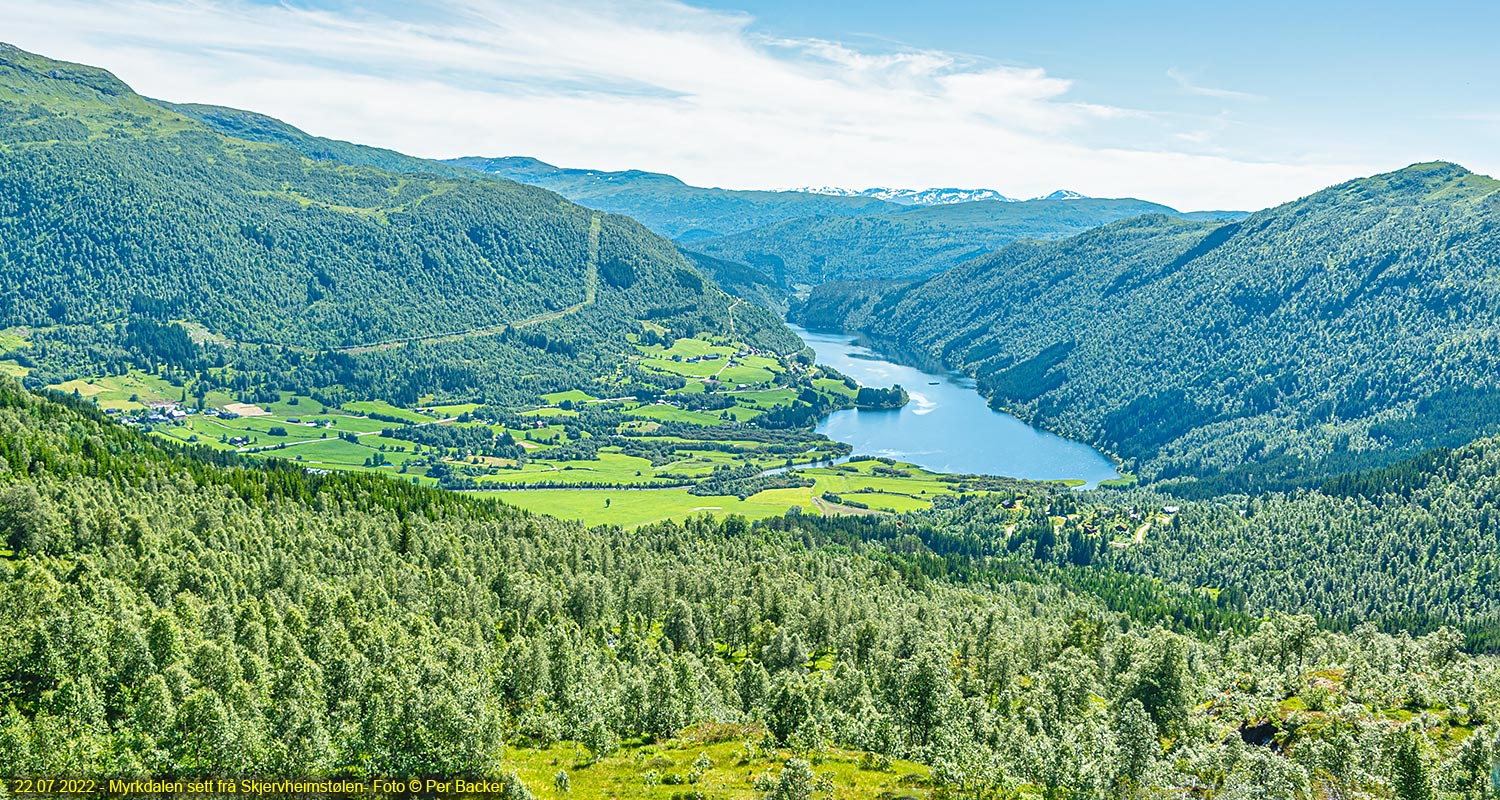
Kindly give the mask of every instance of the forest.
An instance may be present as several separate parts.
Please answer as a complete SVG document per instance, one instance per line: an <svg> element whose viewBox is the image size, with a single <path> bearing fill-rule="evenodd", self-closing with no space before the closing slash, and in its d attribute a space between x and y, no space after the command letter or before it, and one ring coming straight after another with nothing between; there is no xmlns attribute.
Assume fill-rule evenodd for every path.
<svg viewBox="0 0 1500 800"><path fill-rule="evenodd" d="M907 279L931 276L1022 239L1059 239L1119 220L1149 214L1182 215L1163 205L1139 200L1082 198L1068 200L984 201L911 208L879 215L802 217L733 234L690 242L687 246L718 258L750 264L774 276L783 285L816 286L833 281Z"/></svg>
<svg viewBox="0 0 1500 800"><path fill-rule="evenodd" d="M1213 608L1259 617L1275 612L1306 613L1325 628L1348 631L1367 623L1388 631L1431 631L1447 625L1464 634L1467 649L1492 652L1500 642L1500 594L1496 588L1496 500L1500 493L1500 440L1482 439L1455 450L1435 450L1388 467L1343 475L1310 490L1190 501L1147 488L1077 492L1036 485L980 496L947 498L903 520L939 551L967 556L1021 557L1059 566L1099 567L1118 573L1147 576L1212 599Z"/></svg>
<svg viewBox="0 0 1500 800"><path fill-rule="evenodd" d="M909 534L892 538L858 521L782 518L752 526L734 517L649 526L628 537L513 511L493 503L363 475L311 476L289 465L262 467L149 442L73 400L37 397L8 382L0 387L0 528L13 555L1 560L0 775L494 775L536 771L525 759L560 741L576 742L575 759L560 769L587 778L590 765L718 726L767 775L766 792L813 790L818 764L850 747L866 753L870 775L908 758L930 766L912 788L936 796L1114 796L1196 785L1219 796L1293 797L1361 793L1416 799L1447 791L1482 796L1494 755L1495 663L1462 653L1462 635L1447 627L1416 639L1361 626L1345 634L1319 630L1311 617L1280 614L1215 632L1174 632L1129 599L1148 596L1129 579L1089 582L1075 566L1073 588L1017 561L1009 580L996 570L943 570L944 556ZM638 776L641 796L671 788ZM548 797L561 782L526 789Z"/></svg>
<svg viewBox="0 0 1500 800"><path fill-rule="evenodd" d="M1500 227L1500 183L1448 163L1431 163L1345 183L1234 222L1203 222L1142 215L1053 243L1021 242L918 283L830 284L818 288L792 313L807 328L855 330L975 375L994 406L1117 455L1143 479L1177 495L1198 497L1310 487L1326 476L1388 464L1437 446L1453 447L1496 432L1499 312L1490 283L1496 268L1494 238Z"/></svg>

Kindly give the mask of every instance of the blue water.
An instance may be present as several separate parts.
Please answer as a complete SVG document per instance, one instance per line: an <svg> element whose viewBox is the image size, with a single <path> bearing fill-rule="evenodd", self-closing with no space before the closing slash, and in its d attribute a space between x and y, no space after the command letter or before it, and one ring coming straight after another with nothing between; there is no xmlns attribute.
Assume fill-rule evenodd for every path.
<svg viewBox="0 0 1500 800"><path fill-rule="evenodd" d="M1120 475L1105 456L1086 445L1027 425L1013 416L990 409L970 378L950 373L933 373L891 361L868 347L855 343L851 334L813 332L792 325L792 329L816 352L816 362L832 367L866 385L885 388L897 383L907 390L911 401L902 409L885 411L847 410L835 412L816 428L831 439L851 444L855 454L887 456L938 472L994 475L1037 480L1081 479L1091 487Z"/></svg>

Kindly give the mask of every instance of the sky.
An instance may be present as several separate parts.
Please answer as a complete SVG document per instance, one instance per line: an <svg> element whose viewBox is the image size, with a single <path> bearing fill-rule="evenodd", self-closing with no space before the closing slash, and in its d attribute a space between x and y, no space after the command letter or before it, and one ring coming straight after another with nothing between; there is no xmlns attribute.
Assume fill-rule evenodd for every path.
<svg viewBox="0 0 1500 800"><path fill-rule="evenodd" d="M427 2L314 0L0 0L0 40L48 56L107 68L142 94L176 102L202 102L266 112L312 133L432 157L528 155L560 166L666 172L698 185L746 188L813 186L982 187L1025 198L1064 188L1099 197L1140 197L1185 209L1256 209L1291 200L1338 182L1430 160L1451 160L1488 175L1500 173L1500 51L1493 43L1500 3L1439 0L1424 3L1264 0L1255 3L966 1L648 0L434 0Z"/></svg>

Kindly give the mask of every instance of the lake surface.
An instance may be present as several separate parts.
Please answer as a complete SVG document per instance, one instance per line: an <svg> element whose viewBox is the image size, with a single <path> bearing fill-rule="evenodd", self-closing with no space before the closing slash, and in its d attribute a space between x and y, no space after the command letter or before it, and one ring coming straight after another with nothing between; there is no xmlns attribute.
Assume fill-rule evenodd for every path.
<svg viewBox="0 0 1500 800"><path fill-rule="evenodd" d="M817 431L837 441L851 443L855 454L887 456L938 472L994 475L1039 480L1081 479L1090 487L1119 476L1112 463L1102 454L1088 446L1030 426L1013 416L991 409L976 389L973 379L951 373L934 373L892 361L862 344L856 343L856 335L818 332L790 326L816 353L816 363L826 364L868 386L885 388L899 383L910 395L910 402L902 409L881 411L849 409L835 412L818 426Z"/></svg>

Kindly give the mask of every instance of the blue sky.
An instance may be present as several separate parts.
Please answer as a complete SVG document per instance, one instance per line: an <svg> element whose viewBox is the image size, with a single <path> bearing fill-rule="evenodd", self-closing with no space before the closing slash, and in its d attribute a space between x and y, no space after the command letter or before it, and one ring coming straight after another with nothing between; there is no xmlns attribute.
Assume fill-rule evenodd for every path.
<svg viewBox="0 0 1500 800"><path fill-rule="evenodd" d="M530 155L561 165L663 171L702 185L755 188L813 185L990 187L1018 197L1067 188L1098 196L1139 196L1185 208L1256 208L1286 201L1341 180L1442 157L1490 174L1500 171L1500 56L1492 41L1500 16L1496 3L911 2L675 2L671 0L432 0L425 2L322 0L0 0L1 39L50 56L104 66L149 96L243 107L269 113L317 134L394 148L421 156Z"/></svg>
<svg viewBox="0 0 1500 800"><path fill-rule="evenodd" d="M1348 155L1378 163L1435 158L1487 160L1496 165L1496 138L1500 131L1500 2L1353 2L1262 0L1252 3L1204 2L902 2L730 2L700 3L724 11L747 10L756 17L754 28L782 35L820 36L876 48L901 46L950 50L1014 65L1044 67L1051 74L1074 80L1070 95L1082 101L1144 109L1190 118L1223 116L1216 124L1206 124L1206 145L1265 160L1291 160Z"/></svg>

